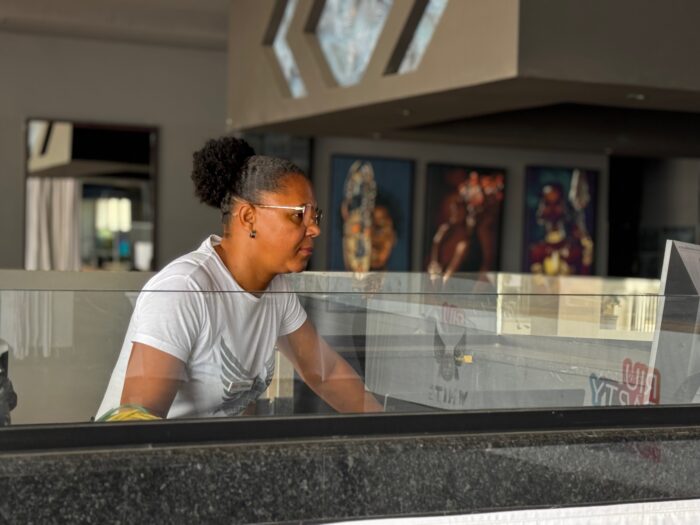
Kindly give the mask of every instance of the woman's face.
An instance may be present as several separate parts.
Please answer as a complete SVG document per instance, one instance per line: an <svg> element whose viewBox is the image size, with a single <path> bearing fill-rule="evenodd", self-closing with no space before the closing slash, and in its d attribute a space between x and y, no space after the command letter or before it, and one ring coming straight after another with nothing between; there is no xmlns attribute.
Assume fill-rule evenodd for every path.
<svg viewBox="0 0 700 525"><path fill-rule="evenodd" d="M256 263L261 265L265 270L275 274L304 271L313 252L313 241L320 233L320 227L315 224L305 226L302 213L294 210L256 207L255 217L256 243L258 257ZM283 183L279 192L262 192L259 204L281 206L301 206L311 203L315 209L317 204L310 182L303 176L296 174L290 174L283 179Z"/></svg>

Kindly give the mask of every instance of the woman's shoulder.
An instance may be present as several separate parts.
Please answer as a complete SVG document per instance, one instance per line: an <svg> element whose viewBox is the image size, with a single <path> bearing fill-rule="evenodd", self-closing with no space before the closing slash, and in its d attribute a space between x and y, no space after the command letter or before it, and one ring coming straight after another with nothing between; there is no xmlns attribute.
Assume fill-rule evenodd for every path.
<svg viewBox="0 0 700 525"><path fill-rule="evenodd" d="M172 261L149 280L144 287L144 290L178 290L189 291L194 290L201 291L217 289L216 282L217 269L215 265L214 251L205 249L206 240L198 249L183 255Z"/></svg>
<svg viewBox="0 0 700 525"><path fill-rule="evenodd" d="M193 279L193 269L183 264L175 264L171 263L156 274L143 286L143 291L154 291L158 290L179 291L187 291L198 290L196 279Z"/></svg>

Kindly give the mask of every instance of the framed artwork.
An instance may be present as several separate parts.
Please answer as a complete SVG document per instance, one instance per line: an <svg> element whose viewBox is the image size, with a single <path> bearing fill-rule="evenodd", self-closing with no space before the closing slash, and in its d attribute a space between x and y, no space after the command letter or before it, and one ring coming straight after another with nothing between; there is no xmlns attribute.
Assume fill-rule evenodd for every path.
<svg viewBox="0 0 700 525"><path fill-rule="evenodd" d="M503 204L505 188L505 169L431 163L427 167L427 194L423 268L434 277L440 275L445 279L456 272L496 271L499 266L499 254Z"/></svg>
<svg viewBox="0 0 700 525"><path fill-rule="evenodd" d="M329 269L357 272L380 271L409 271L411 266L411 249L414 163L410 160L348 155L333 155L331 159L331 191L329 221Z"/></svg>
<svg viewBox="0 0 700 525"><path fill-rule="evenodd" d="M573 168L539 167L527 167L526 172L523 263L522 271L550 275L590 275L594 273L595 250L595 237L598 172L594 170Z"/></svg>

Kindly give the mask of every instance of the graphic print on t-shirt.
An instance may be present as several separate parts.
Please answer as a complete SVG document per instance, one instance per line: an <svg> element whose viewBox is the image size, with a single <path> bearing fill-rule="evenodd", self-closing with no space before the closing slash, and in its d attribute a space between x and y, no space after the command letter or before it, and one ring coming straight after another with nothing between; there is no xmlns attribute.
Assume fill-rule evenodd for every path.
<svg viewBox="0 0 700 525"><path fill-rule="evenodd" d="M228 416L237 415L244 411L249 404L260 396L268 387L273 377L275 364L275 356L274 351L265 364L265 376L258 375L251 379L252 371L246 369L229 348L222 337L221 342L221 379L223 387L222 404L214 413L222 412Z"/></svg>

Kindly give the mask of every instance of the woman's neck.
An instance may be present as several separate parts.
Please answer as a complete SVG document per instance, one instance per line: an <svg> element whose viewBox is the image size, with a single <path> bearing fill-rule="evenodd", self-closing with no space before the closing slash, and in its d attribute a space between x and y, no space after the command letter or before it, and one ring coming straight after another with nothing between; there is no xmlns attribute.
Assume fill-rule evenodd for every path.
<svg viewBox="0 0 700 525"><path fill-rule="evenodd" d="M266 290L272 280L275 276L260 271L252 261L245 250L237 249L233 245L229 237L224 237L219 245L213 246L220 258L235 280L245 291L258 295Z"/></svg>

